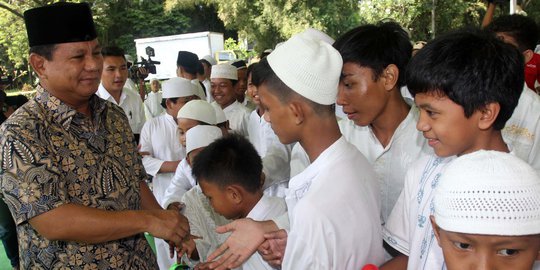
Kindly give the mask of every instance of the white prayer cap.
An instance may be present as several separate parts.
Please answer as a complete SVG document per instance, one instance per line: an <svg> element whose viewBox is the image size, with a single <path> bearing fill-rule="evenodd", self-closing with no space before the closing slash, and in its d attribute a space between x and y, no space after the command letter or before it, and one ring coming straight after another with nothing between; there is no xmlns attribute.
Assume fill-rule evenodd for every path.
<svg viewBox="0 0 540 270"><path fill-rule="evenodd" d="M126 62L133 64L134 62L134 60L132 56L128 54L126 54L124 55Z"/></svg>
<svg viewBox="0 0 540 270"><path fill-rule="evenodd" d="M215 126L203 125L198 125L193 127L186 132L186 153L189 154L193 150L203 147L207 146L217 139L222 138L222 133L221 129Z"/></svg>
<svg viewBox="0 0 540 270"><path fill-rule="evenodd" d="M213 108L214 107L216 115L216 120L217 124L220 124L226 122L227 120L226 116L224 112L220 106L215 103L212 103Z"/></svg>
<svg viewBox="0 0 540 270"><path fill-rule="evenodd" d="M214 108L207 101L201 100L192 100L185 104L179 111L176 118L183 118L195 120L211 125L216 125L216 114Z"/></svg>
<svg viewBox="0 0 540 270"><path fill-rule="evenodd" d="M162 83L162 87L163 91L162 96L164 98L169 98L186 97L190 96L197 95L195 85L192 84L190 80L178 77L174 77Z"/></svg>
<svg viewBox="0 0 540 270"><path fill-rule="evenodd" d="M223 64L214 65L212 68L210 79L218 78L229 79L234 80L238 80L237 68L231 65L226 63L221 63Z"/></svg>
<svg viewBox="0 0 540 270"><path fill-rule="evenodd" d="M269 65L279 78L290 88L302 96L316 103L324 105L330 105L335 103L337 95L339 80L341 73L343 62L342 58L338 51L329 44L305 33L301 33L294 36L277 48L267 57Z"/></svg>
<svg viewBox="0 0 540 270"><path fill-rule="evenodd" d="M302 32L316 39L321 40L331 45L335 42L335 40L325 33L317 29L312 28L308 28Z"/></svg>
<svg viewBox="0 0 540 270"><path fill-rule="evenodd" d="M482 150L470 154L464 155L451 162L443 173L440 179L434 195L434 215L437 225L445 230L459 233L493 235L510 236L540 234L540 179L535 170L525 162L511 154L495 151L486 151Z"/></svg>
<svg viewBox="0 0 540 270"><path fill-rule="evenodd" d="M202 85L201 84L198 79L191 80L191 82L194 85L195 89L195 95L197 95L200 99L205 100L206 100L206 95Z"/></svg>
<svg viewBox="0 0 540 270"><path fill-rule="evenodd" d="M212 65L212 66L217 64L216 60L215 59L215 58L210 55L206 55L202 57L201 60L205 60Z"/></svg>

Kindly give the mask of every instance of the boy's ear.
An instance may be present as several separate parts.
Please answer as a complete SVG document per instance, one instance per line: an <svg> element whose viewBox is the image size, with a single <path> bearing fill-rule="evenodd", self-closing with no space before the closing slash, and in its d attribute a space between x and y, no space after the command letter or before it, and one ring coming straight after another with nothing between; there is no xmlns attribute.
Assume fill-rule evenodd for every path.
<svg viewBox="0 0 540 270"><path fill-rule="evenodd" d="M243 199L243 195L242 190L238 185L230 185L226 187L226 193L229 199L236 204L237 204L241 203Z"/></svg>
<svg viewBox="0 0 540 270"><path fill-rule="evenodd" d="M47 79L47 77L45 74L45 62L47 61L44 57L34 53L31 53L29 57L29 62L33 69L37 74L40 79Z"/></svg>
<svg viewBox="0 0 540 270"><path fill-rule="evenodd" d="M383 71L382 77L386 80L384 82L385 90L389 91L395 88L396 87L399 76L399 70L397 66L393 64L389 64Z"/></svg>
<svg viewBox="0 0 540 270"><path fill-rule="evenodd" d="M437 224L436 225L435 219L433 215L430 215L430 220L434 233L435 236L437 240L439 246L441 246L440 235L440 229Z"/></svg>
<svg viewBox="0 0 540 270"><path fill-rule="evenodd" d="M526 50L522 53L524 57L524 62L527 63L532 59L534 55L534 51L529 49Z"/></svg>
<svg viewBox="0 0 540 270"><path fill-rule="evenodd" d="M264 185L266 178L265 173L263 172L261 172L260 183L260 185L261 189Z"/></svg>
<svg viewBox="0 0 540 270"><path fill-rule="evenodd" d="M288 104L288 106L293 115L295 122L296 125L299 125L303 123L305 118L305 108L302 103L294 100Z"/></svg>
<svg viewBox="0 0 540 270"><path fill-rule="evenodd" d="M493 102L488 104L480 111L481 115L479 120L478 127L482 130L486 130L491 128L496 120L498 116L500 111L500 107L499 103L495 102Z"/></svg>

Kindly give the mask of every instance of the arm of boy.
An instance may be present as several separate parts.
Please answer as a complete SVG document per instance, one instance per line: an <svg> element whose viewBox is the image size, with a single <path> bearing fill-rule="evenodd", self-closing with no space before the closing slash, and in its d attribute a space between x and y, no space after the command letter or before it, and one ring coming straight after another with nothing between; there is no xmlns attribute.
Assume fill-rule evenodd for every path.
<svg viewBox="0 0 540 270"><path fill-rule="evenodd" d="M282 229L274 232L266 233L264 236L266 240L259 246L258 251L264 260L271 266L276 268L280 267L282 263L286 245L287 243L287 231Z"/></svg>

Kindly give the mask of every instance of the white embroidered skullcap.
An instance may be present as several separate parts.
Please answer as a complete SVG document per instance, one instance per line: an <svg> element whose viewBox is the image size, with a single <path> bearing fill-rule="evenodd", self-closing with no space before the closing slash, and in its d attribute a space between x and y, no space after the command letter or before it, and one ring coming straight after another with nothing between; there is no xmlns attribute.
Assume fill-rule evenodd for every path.
<svg viewBox="0 0 540 270"><path fill-rule="evenodd" d="M237 68L231 65L226 63L221 63L223 64L214 65L212 68L210 79L218 78L229 79L234 80L238 80Z"/></svg>
<svg viewBox="0 0 540 270"><path fill-rule="evenodd" d="M212 66L217 64L216 60L215 59L215 58L210 55L206 55L202 57L201 60L205 60L212 65Z"/></svg>
<svg viewBox="0 0 540 270"><path fill-rule="evenodd" d="M190 96L197 95L196 89L194 85L192 84L190 80L178 77L175 77L163 82L162 87L163 91L162 96L164 98L171 98L186 97Z"/></svg>
<svg viewBox="0 0 540 270"><path fill-rule="evenodd" d="M214 108L207 101L201 100L192 100L185 104L179 111L176 118L183 118L195 120L211 125L216 125L216 114Z"/></svg>
<svg viewBox="0 0 540 270"><path fill-rule="evenodd" d="M335 42L335 40L325 33L317 29L311 28L308 28L302 32L312 37L323 41L331 45Z"/></svg>
<svg viewBox="0 0 540 270"><path fill-rule="evenodd" d="M206 100L206 95L204 90L203 87L198 79L191 80L191 82L194 86L195 88L195 95L197 95L200 99L205 100Z"/></svg>
<svg viewBox="0 0 540 270"><path fill-rule="evenodd" d="M472 234L513 236L540 234L540 179L535 170L525 162L511 154L495 151L486 151L482 150L462 156L451 162L441 176L434 197L434 217L438 226L447 231Z"/></svg>
<svg viewBox="0 0 540 270"><path fill-rule="evenodd" d="M217 139L222 137L222 133L221 129L215 126L203 125L198 125L193 127L186 132L186 153L190 154L189 153L193 150L203 147L207 146Z"/></svg>
<svg viewBox="0 0 540 270"><path fill-rule="evenodd" d="M301 33L294 36L277 48L267 57L269 65L279 78L290 88L302 96L316 103L326 105L334 104L337 96L339 80L343 63L341 56L338 51L329 44L305 33Z"/></svg>
<svg viewBox="0 0 540 270"><path fill-rule="evenodd" d="M217 104L216 103L212 103L213 108L214 107L216 115L216 120L217 124L220 124L226 122L227 120L226 116L224 112L221 107Z"/></svg>

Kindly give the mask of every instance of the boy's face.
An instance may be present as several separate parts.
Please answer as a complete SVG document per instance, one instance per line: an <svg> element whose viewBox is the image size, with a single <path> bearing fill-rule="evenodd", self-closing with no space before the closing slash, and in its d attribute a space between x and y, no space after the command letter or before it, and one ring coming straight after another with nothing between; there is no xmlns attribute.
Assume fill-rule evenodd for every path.
<svg viewBox="0 0 540 270"><path fill-rule="evenodd" d="M247 92L248 94L251 98L254 103L258 106L260 105L260 101L258 92L257 88L252 82L252 74L250 74L248 78L247 88Z"/></svg>
<svg viewBox="0 0 540 270"><path fill-rule="evenodd" d="M446 265L448 270L500 270L504 269L521 270L531 270L535 260L540 259L540 235L526 236L497 236L459 233L446 231L440 228L432 221L439 246L442 248Z"/></svg>
<svg viewBox="0 0 540 270"><path fill-rule="evenodd" d="M447 157L455 155L460 155L476 151L482 148L481 142L477 141L480 131L478 124L482 112L476 111L468 118L466 118L462 107L445 96L438 95L437 93L420 93L415 96L415 102L420 111L420 115L417 125L417 129L422 132L428 143L434 150L435 154L440 157Z"/></svg>
<svg viewBox="0 0 540 270"><path fill-rule="evenodd" d="M295 134L295 118L288 104L282 103L277 96L276 96L267 89L266 84L263 84L258 87L259 96L261 105L265 110L264 119L271 124L271 127L279 139L281 143L286 144L292 143L298 141Z"/></svg>
<svg viewBox="0 0 540 270"><path fill-rule="evenodd" d="M107 56L103 58L103 71L101 77L101 81L105 89L110 92L121 92L128 77L128 73L127 66L126 62L124 58L120 56Z"/></svg>
<svg viewBox="0 0 540 270"><path fill-rule="evenodd" d="M247 89L247 69L244 68L237 71L238 79L238 81L236 85L235 86L235 90L237 97L244 97Z"/></svg>
<svg viewBox="0 0 540 270"><path fill-rule="evenodd" d="M183 147L186 147L186 135L187 131L195 126L199 125L199 122L195 120L191 119L183 118L178 118L177 121L179 134L180 138L180 142Z"/></svg>
<svg viewBox="0 0 540 270"><path fill-rule="evenodd" d="M382 76L376 81L374 81L374 75L372 69L348 62L344 64L342 71L342 77L339 84L339 90L337 100L337 104L343 106L343 111L356 125L363 126L369 125L377 119L384 111L390 97L390 92L385 89Z"/></svg>
<svg viewBox="0 0 540 270"><path fill-rule="evenodd" d="M227 79L219 78L211 79L211 93L213 97L217 104L223 109L230 105L236 101L236 96L235 89L233 85L231 80Z"/></svg>
<svg viewBox="0 0 540 270"><path fill-rule="evenodd" d="M237 219L241 217L241 215L235 206L230 193L227 189L223 189L216 185L208 182L203 179L199 179L199 184L203 193L208 199L211 205L215 212L223 216L228 219Z"/></svg>

